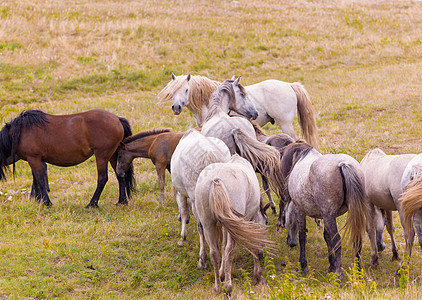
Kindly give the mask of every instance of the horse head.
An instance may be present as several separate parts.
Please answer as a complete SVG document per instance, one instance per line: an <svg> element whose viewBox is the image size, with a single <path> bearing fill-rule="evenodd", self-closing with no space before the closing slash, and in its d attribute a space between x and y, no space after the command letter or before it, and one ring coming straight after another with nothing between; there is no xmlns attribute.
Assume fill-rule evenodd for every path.
<svg viewBox="0 0 422 300"><path fill-rule="evenodd" d="M191 78L190 74L186 75L186 79L181 82L180 86L177 90L173 92L173 103L172 108L173 112L175 115L179 115L182 111L184 106L188 105L189 103L189 82ZM172 81L176 80L176 76L172 73L171 77Z"/></svg>
<svg viewBox="0 0 422 300"><path fill-rule="evenodd" d="M296 212L297 214L297 208L295 204L291 201L286 205L285 210L285 227L287 231L286 243L291 247L295 247L297 245L298 241L298 234L299 230Z"/></svg>
<svg viewBox="0 0 422 300"><path fill-rule="evenodd" d="M239 82L241 77L240 76L234 80L230 80L234 93L234 101L229 101L229 110L234 111L239 114L246 117L246 118L254 120L258 117L258 113L253 103L250 99L245 89Z"/></svg>
<svg viewBox="0 0 422 300"><path fill-rule="evenodd" d="M133 156L130 152L126 150L126 146L122 141L119 146L117 150L117 156L116 173L118 176L125 177L126 172L130 167L133 160Z"/></svg>

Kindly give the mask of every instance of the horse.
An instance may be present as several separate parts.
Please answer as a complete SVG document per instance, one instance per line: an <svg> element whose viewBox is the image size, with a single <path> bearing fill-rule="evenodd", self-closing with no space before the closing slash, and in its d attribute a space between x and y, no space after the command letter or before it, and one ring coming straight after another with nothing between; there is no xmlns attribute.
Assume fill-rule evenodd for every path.
<svg viewBox="0 0 422 300"><path fill-rule="evenodd" d="M305 139L318 150L317 129L314 110L308 94L303 85L297 82L293 83L289 83L277 80L266 80L261 82L245 87L246 92L250 95L251 100L258 111L257 123L262 126L269 122L278 124L281 130L296 140L297 137L293 127L293 122L296 110L297 108L299 122ZM172 109L175 115L180 114L185 106L191 111L197 125L201 127L209 108L209 100L212 93L220 83L209 79L203 76L187 75L175 76L172 72L171 80L157 96L163 101L173 99Z"/></svg>
<svg viewBox="0 0 422 300"><path fill-rule="evenodd" d="M206 254L204 242L204 238L202 226L197 215L195 205L195 189L198 177L201 171L207 166L212 163L219 162L225 162L229 160L231 156L229 149L223 141L213 137L205 137L198 131L194 129L189 129L180 140L174 151L170 162L171 176L172 181L175 192L181 218L181 238L178 243L181 247L186 242L187 234L186 226L189 215L190 206L197 220L197 227L200 238L200 246L198 268L206 268Z"/></svg>
<svg viewBox="0 0 422 300"><path fill-rule="evenodd" d="M422 251L422 201L422 153L414 157L407 165L403 174L401 182L401 188L402 194L399 200L401 201L401 208L403 215L404 225L408 238L406 243L406 247L410 256L413 247L414 237L414 230L418 234L419 242Z"/></svg>
<svg viewBox="0 0 422 300"><path fill-rule="evenodd" d="M248 118L256 119L256 111L247 94L242 85L239 83L240 77L235 80L227 80L216 89L211 96L209 103L209 109L201 130L202 135L217 137L226 143L232 155L237 152L237 147L234 140L232 130L239 129L247 133L251 138L256 139L256 135L255 130L250 121L242 117L230 117L227 112L230 110L235 112ZM270 171L273 169L266 167L269 163L260 163L259 165L253 164L255 168L263 177L263 181L266 182L266 177L271 182L280 180ZM265 152L265 155L260 158L264 160L278 160L279 156L276 150L268 146L261 143L261 148L268 148L260 150L260 153ZM254 157L247 157L248 160L253 163ZM275 205L273 205L273 211L276 215ZM272 186L278 186L276 184Z"/></svg>
<svg viewBox="0 0 422 300"><path fill-rule="evenodd" d="M170 129L154 129L142 131L134 135L128 137L123 140L117 150L117 164L116 171L119 176L123 176L131 165L134 158L140 157L145 158L149 158L155 166L158 178L159 188L159 202L164 205L165 172L166 168L170 173L170 164L171 158L176 147L185 132L170 132Z"/></svg>
<svg viewBox="0 0 422 300"><path fill-rule="evenodd" d="M102 191L108 179L107 169L108 161L115 171L116 168L117 156L117 147L124 138L131 135L131 129L128 121L107 111L99 109L95 109L83 112L67 115L56 115L48 114L39 110L29 110L22 113L4 126L0 133L0 180L6 180L4 171L7 167L6 162L10 156L14 167L14 162L19 158L28 162L32 171L36 198L42 200L47 207L52 205L47 192L46 170L43 166L43 162L64 167L73 166L83 162L94 154L96 159L98 177L96 190L87 207L98 207L98 201ZM119 185L119 200L117 204L124 204L128 203L126 195L130 198L134 185L133 170L131 166L123 177L116 174Z"/></svg>
<svg viewBox="0 0 422 300"><path fill-rule="evenodd" d="M337 230L336 218L348 211L348 216L344 227L346 234L350 234L350 243L358 259L360 259L360 252L362 244L362 234L365 229L366 202L365 185L363 173L357 161L353 158L345 154L331 154L323 155L308 144L302 141L298 141L287 145L281 152L281 167L283 174L286 178L286 186L284 196L287 202L293 201L295 205L299 208L297 216L299 234L300 254L299 260L302 272L306 271L307 265L305 245L306 245L306 216L324 219L324 236L328 249L328 255L330 264L329 272L336 272L342 281L343 275L341 264L341 239Z"/></svg>
<svg viewBox="0 0 422 300"><path fill-rule="evenodd" d="M378 262L377 246L375 243L375 225L372 219L374 206L376 206L387 211L392 211L397 210L399 215L402 226L406 228L403 215L401 199L402 189L402 178L406 175L405 170L412 159L416 157L416 154L388 155L379 148L375 148L367 153L360 163L365 175L365 184L369 202L370 211L367 219L370 239L371 241L371 265L377 266ZM399 260L394 238L391 234L392 238L392 245L393 255L392 260ZM405 229L406 250L409 254L408 241L409 237ZM415 223L418 233L421 233L422 228L419 223Z"/></svg>
<svg viewBox="0 0 422 300"><path fill-rule="evenodd" d="M226 162L210 164L200 172L195 189L195 203L197 214L202 225L205 238L210 248L210 258L214 268L215 280L214 291L221 293L221 282L225 281L224 291L229 298L232 292L231 269L236 243L248 246L253 255L254 265L254 278L258 283L262 277L262 272L258 255L258 251L266 243L265 236L265 219L260 208L260 190L259 183L254 170L249 162L236 154ZM221 258L219 251L219 242L222 238L221 247ZM222 233L219 232L220 224Z"/></svg>

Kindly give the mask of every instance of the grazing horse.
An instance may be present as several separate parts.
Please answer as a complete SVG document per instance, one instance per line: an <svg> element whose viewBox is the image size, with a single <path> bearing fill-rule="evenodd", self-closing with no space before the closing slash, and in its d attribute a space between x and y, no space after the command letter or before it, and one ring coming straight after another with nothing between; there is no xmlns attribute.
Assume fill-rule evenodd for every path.
<svg viewBox="0 0 422 300"><path fill-rule="evenodd" d="M203 227L205 238L210 248L210 259L214 268L215 280L214 288L217 293L221 293L221 282L225 281L224 288L226 295L230 297L232 292L231 269L236 243L241 243L250 248L254 259L254 279L259 282L262 276L258 252L266 242L265 237L265 219L260 208L260 192L259 183L254 170L248 161L237 155L233 155L227 162L210 164L202 170L198 178L195 190L195 203L197 214ZM221 247L221 257L219 251L219 242L222 238ZM218 229L221 223L222 232ZM219 270L220 261L221 266Z"/></svg>
<svg viewBox="0 0 422 300"><path fill-rule="evenodd" d="M245 88L258 112L257 123L262 126L269 122L273 123L276 122L284 133L286 133L296 140L297 138L293 126L293 122L296 108L298 112L299 122L303 132L304 138L313 146L318 150L317 131L314 109L310 100L307 92L301 83L289 83L277 80L267 80L253 85L247 86ZM208 112L210 96L220 83L201 76L195 76L187 75L176 76L172 73L171 78L172 79L158 95L162 100L173 100L172 110L176 115L180 114L185 105L191 111L198 126L201 126Z"/></svg>
<svg viewBox="0 0 422 300"><path fill-rule="evenodd" d="M205 137L198 131L194 129L189 129L183 136L176 147L170 162L171 175L173 186L176 192L176 198L179 208L179 213L181 217L181 239L177 244L182 245L185 243L187 235L186 226L189 215L189 207L192 207L192 210L197 220L197 227L200 238L200 247L198 268L206 268L206 256L202 226L196 213L195 204L195 189L198 177L202 170L211 163L228 161L231 157L230 152L225 143L218 139L213 137Z"/></svg>
<svg viewBox="0 0 422 300"><path fill-rule="evenodd" d="M356 257L360 258L360 251L362 244L362 234L365 229L366 200L364 177L358 162L350 156L343 154L332 154L322 155L311 146L303 142L296 142L288 145L281 152L281 168L286 179L285 198L292 201L298 207L297 214L300 250L300 262L302 271L306 271L307 265L305 248L306 240L306 216L324 219L324 238L327 245L330 265L329 272L336 272L342 281L343 273L341 265L341 239L337 230L336 218L348 211L348 216L344 227L346 234L350 234L350 242L353 247Z"/></svg>
<svg viewBox="0 0 422 300"><path fill-rule="evenodd" d="M43 166L43 162L64 167L80 164L94 154L96 159L98 178L96 190L87 207L98 207L98 201L102 191L108 179L107 166L109 161L114 170L116 169L117 154L116 150L122 140L131 134L131 129L127 120L101 109L94 109L85 112L68 115L51 115L38 110L30 110L22 113L10 122L6 124L0 132L0 180L5 178L4 170L7 166L6 161L10 156L13 164L17 157L28 162L32 171L36 198L42 200L46 206L52 205L47 192L46 170ZM126 193L129 198L133 188L133 170L130 166L124 177L117 176L119 187L119 199L118 204L127 204Z"/></svg>
<svg viewBox="0 0 422 300"><path fill-rule="evenodd" d="M170 164L171 158L176 147L184 133L169 132L171 129L161 129L157 130L145 130L124 139L118 149L117 164L116 171L119 176L123 176L131 165L134 158L140 157L145 158L149 158L155 166L158 178L159 188L160 193L159 198L160 203L164 205L165 172L166 168L170 173Z"/></svg>
<svg viewBox="0 0 422 300"><path fill-rule="evenodd" d="M368 152L362 160L361 165L365 175L365 184L368 197L370 210L367 219L370 239L371 241L371 265L378 265L378 259L377 246L375 243L375 225L372 217L374 214L373 210L375 205L380 208L386 210L388 219L392 210L398 210L399 216L402 225L405 229L404 218L402 210L402 201L400 197L402 193L402 178L406 175L405 171L411 160L417 155L413 154L393 155L388 155L381 150L377 148ZM392 245L393 255L392 260L399 260L396 244L392 236ZM416 232L420 233L422 228L420 223L416 224L418 228ZM409 238L405 230L405 235L406 245L408 245ZM406 251L410 249L406 246ZM394 228L391 230L394 232Z"/></svg>

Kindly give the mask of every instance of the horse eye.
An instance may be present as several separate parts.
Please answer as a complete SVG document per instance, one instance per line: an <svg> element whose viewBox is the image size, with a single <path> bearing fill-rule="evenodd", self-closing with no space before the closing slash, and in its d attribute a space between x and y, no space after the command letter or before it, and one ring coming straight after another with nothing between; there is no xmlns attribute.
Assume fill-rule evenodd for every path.
<svg viewBox="0 0 422 300"><path fill-rule="evenodd" d="M187 90L186 88L185 93L188 93L188 89Z"/></svg>

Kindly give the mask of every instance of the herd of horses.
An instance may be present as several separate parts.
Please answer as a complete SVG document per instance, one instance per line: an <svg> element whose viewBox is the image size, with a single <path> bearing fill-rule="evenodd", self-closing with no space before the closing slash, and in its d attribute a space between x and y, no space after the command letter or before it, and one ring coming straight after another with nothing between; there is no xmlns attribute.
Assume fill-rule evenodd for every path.
<svg viewBox="0 0 422 300"><path fill-rule="evenodd" d="M46 163L64 167L76 165L95 155L98 176L96 189L87 207L97 207L99 198L108 178L108 161L115 172L119 186L119 204L126 204L134 189L133 159L137 157L149 158L155 164L159 185L159 202L164 204L165 170L170 172L178 206L181 225L181 238L178 245L186 243L188 224L191 210L196 218L200 243L198 268L207 267L206 241L210 249L210 260L215 272L215 291L230 295L232 290L231 269L236 243L242 244L250 250L254 260L254 278L258 283L263 279L259 258L260 251L275 244L264 237L268 220L266 211L270 206L277 215L276 205L271 195L272 190L279 199L279 210L276 228L287 227L287 244L295 247L299 238L301 270L306 273L306 216L323 221L323 236L328 248L329 270L344 278L341 263L341 239L335 218L348 212L344 229L356 257L360 259L363 233L367 232L371 247L370 265L378 266L378 251L384 250L383 233L385 224L391 237L393 260L400 260L394 238L392 211L397 210L405 232L406 250L410 256L416 230L422 250L422 154L387 155L380 149L371 150L360 163L347 154L323 154L319 151L314 111L307 92L301 84L270 80L244 87L240 83L240 77L219 83L202 76L183 75L178 77L173 74L171 80L158 96L162 100L173 100L172 110L177 116L185 106L192 112L199 129L190 129L185 132L173 132L169 129L145 130L133 135L128 121L100 108L69 115L51 115L38 110L25 111L5 125L0 132L0 180L5 180L8 166L22 159L29 163L33 177L31 196L49 206L53 205L50 201ZM268 122L277 123L283 133L268 136L260 127ZM298 140L292 126L296 109L305 140ZM262 187L270 200L264 206L256 173L262 177Z"/></svg>

